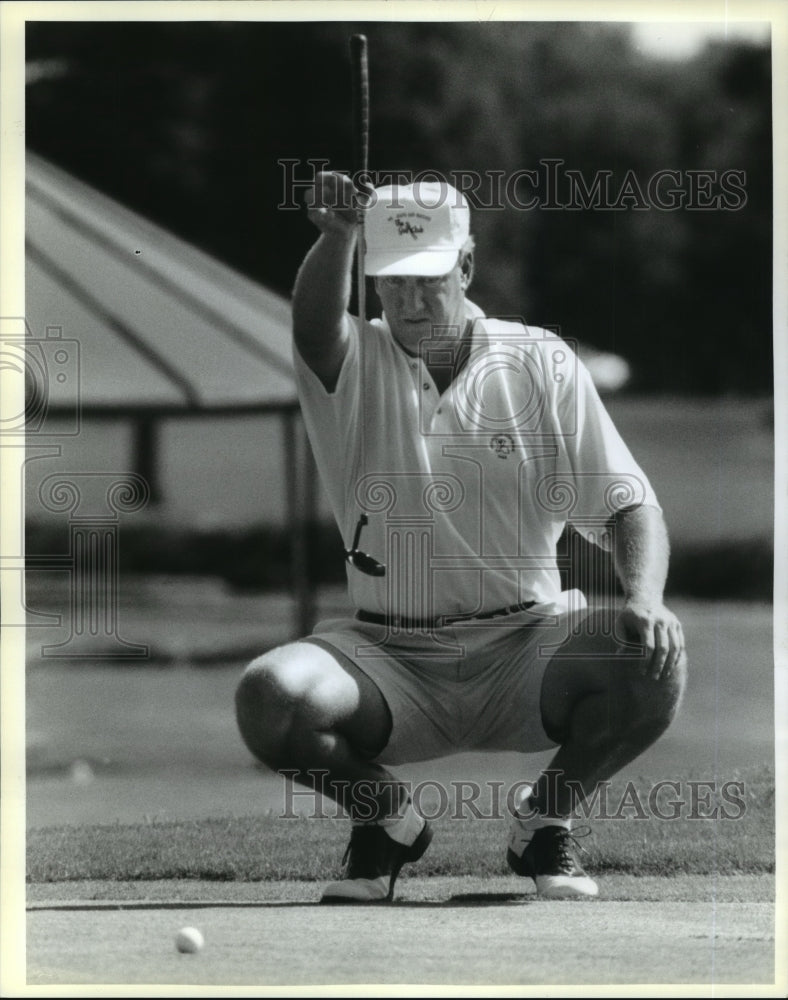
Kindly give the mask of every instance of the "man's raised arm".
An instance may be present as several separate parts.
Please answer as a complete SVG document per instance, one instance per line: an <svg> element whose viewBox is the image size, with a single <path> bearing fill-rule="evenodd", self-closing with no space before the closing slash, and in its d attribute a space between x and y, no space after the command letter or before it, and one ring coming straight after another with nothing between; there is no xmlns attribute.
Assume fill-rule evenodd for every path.
<svg viewBox="0 0 788 1000"><path fill-rule="evenodd" d="M314 188L307 195L308 217L322 233L307 255L298 273L294 287L292 308L294 339L299 352L306 363L329 390L333 390L347 350L349 336L347 311L350 299L353 255L356 242L356 210L353 206L357 192L351 180L342 174L322 172L317 175Z"/></svg>

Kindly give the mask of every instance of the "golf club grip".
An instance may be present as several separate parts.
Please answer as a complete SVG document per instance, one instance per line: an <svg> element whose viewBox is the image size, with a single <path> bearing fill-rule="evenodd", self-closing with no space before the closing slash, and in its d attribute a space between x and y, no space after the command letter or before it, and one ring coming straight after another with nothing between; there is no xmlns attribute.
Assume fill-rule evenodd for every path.
<svg viewBox="0 0 788 1000"><path fill-rule="evenodd" d="M354 118L353 129L354 135L355 171L365 174L368 169L369 145L369 85L367 47L367 37L357 33L350 38L353 80Z"/></svg>

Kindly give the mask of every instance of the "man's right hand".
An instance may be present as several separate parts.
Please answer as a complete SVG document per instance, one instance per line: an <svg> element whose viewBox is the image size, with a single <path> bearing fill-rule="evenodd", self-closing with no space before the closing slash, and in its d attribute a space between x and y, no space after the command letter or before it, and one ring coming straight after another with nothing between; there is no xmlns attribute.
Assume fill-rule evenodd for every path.
<svg viewBox="0 0 788 1000"><path fill-rule="evenodd" d="M314 186L306 192L305 199L310 221L322 232L328 234L332 233L347 236L354 232L358 219L358 201L359 193L349 176L335 172L319 172L316 177Z"/></svg>

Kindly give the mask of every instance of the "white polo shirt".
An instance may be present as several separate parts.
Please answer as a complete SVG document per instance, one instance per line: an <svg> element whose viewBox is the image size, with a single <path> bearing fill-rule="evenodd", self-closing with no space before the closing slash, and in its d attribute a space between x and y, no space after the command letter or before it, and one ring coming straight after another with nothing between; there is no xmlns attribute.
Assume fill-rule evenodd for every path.
<svg viewBox="0 0 788 1000"><path fill-rule="evenodd" d="M349 348L333 392L328 392L294 348L296 376L303 413L316 461L346 548L350 548L360 514L369 516L358 547L387 566L384 577L373 577L347 565L350 598L356 609L420 619L490 611L524 601L560 604L561 585L555 546L568 520L588 538L609 549L611 515L623 508L645 504L659 508L652 488L610 420L587 371L567 343L546 330L484 317L476 305L465 303L473 323L471 351L466 364L441 396L424 361L405 352L392 337L384 317L364 324L353 318ZM450 363L450 359L433 352L429 364Z"/></svg>

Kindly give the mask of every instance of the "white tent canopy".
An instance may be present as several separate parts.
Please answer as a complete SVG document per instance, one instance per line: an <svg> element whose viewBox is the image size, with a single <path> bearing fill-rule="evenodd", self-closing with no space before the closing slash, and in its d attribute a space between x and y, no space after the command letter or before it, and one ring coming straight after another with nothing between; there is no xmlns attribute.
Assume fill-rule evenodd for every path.
<svg viewBox="0 0 788 1000"><path fill-rule="evenodd" d="M44 337L46 327L62 327L63 336L79 341L81 366L80 396L83 412L112 411L168 413L267 410L296 407L296 394L292 373L289 302L34 155L27 154L27 320L36 337ZM58 406L58 385L50 386L50 404Z"/></svg>

